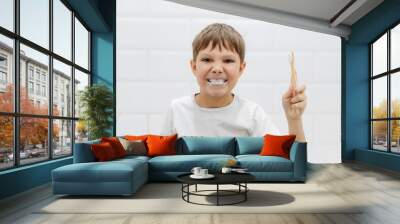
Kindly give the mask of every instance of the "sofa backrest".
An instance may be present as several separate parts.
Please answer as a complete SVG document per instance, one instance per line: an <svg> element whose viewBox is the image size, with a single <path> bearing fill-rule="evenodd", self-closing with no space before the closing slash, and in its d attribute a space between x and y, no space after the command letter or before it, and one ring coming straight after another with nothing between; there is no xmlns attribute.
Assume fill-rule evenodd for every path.
<svg viewBox="0 0 400 224"><path fill-rule="evenodd" d="M74 148L73 159L73 163L80 163L91 162L95 162L96 160L92 151L91 150L91 145L100 143L100 142L99 138L98 140L88 141L85 142L75 143Z"/></svg>
<svg viewBox="0 0 400 224"><path fill-rule="evenodd" d="M177 150L177 154L187 154L191 155L198 154L225 154L235 156L235 137L215 137L193 136L184 136L179 138L176 146Z"/></svg>
<svg viewBox="0 0 400 224"><path fill-rule="evenodd" d="M264 138L262 137L236 137L236 155L251 154L258 154L260 153L263 146Z"/></svg>

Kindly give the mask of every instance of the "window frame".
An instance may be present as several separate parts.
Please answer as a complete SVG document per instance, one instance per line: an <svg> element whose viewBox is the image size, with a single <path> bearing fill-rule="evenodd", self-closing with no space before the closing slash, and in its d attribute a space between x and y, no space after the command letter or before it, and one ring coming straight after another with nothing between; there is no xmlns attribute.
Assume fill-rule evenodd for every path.
<svg viewBox="0 0 400 224"><path fill-rule="evenodd" d="M400 67L391 69L391 50L392 52L391 43L391 30L396 27L400 26L400 22L398 21L392 25L368 44L369 50L369 100L369 149L375 151L384 152L398 155L400 152L393 152L392 149L392 125L391 125L393 121L400 121L400 117L392 117L392 102L391 95L392 89L391 82L392 76L399 72L400 72ZM387 91L386 96L387 100L386 111L387 109L386 118L373 118L373 81L382 77L386 77L386 81ZM386 71L382 73L374 75L373 72L373 44L386 34L387 36L387 58ZM386 151L374 148L373 123L377 121L386 121L386 136L387 134L386 143Z"/></svg>
<svg viewBox="0 0 400 224"><path fill-rule="evenodd" d="M71 13L70 24L71 22L71 58L67 59L53 51L53 34L54 30L53 25L54 21L53 12L53 0L48 0L49 8L49 47L47 49L25 38L20 35L20 0L13 0L14 19L14 30L12 31L0 26L0 35L12 39L13 43L13 51L12 68L10 73L13 77L14 81L14 100L14 108L13 112L0 112L0 116L4 117L11 116L13 120L13 149L14 157L13 166L0 168L0 172L25 166L29 166L34 164L41 163L51 160L73 156L75 139L75 129L76 123L80 118L75 116L75 109L73 106L70 116L59 116L53 115L53 99L54 95L53 84L53 60L57 60L71 67L71 91L72 95L71 104L74 105L75 101L75 90L74 86L75 78L75 69L87 74L89 78L88 86L92 86L91 51L91 41L92 31L83 20L72 8L65 0L59 0ZM53 155L54 149L53 144L47 144L48 156L37 162L21 164L20 157L20 118L43 118L47 119L48 125L48 130L47 143L53 143L53 123L57 120L71 121L71 153L67 155L57 156ZM22 44L48 56L48 74L45 86L45 94L48 98L48 106L49 110L46 115L20 113L20 107L20 63L21 65L20 47L21 43ZM88 32L88 70L75 63L75 18L81 23ZM39 71L39 80L36 79L36 69L38 68L33 67L33 80L28 72L31 67L27 62L26 82L32 81L34 86L34 92L36 92L35 85L40 83L42 87L42 81L41 77L43 70ZM43 96L41 94L36 96Z"/></svg>

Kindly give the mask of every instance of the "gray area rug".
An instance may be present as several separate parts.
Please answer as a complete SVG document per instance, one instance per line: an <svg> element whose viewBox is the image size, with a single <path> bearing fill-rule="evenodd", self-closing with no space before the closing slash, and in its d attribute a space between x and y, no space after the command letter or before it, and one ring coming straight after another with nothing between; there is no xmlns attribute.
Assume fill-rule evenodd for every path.
<svg viewBox="0 0 400 224"><path fill-rule="evenodd" d="M82 214L102 214L106 213L110 214L141 213L360 213L360 205L346 201L322 187L316 184L270 183L248 184L249 189L247 201L236 205L216 206L199 205L187 203L181 199L181 185L177 183L150 183L143 186L135 195L128 197L111 196L107 197L88 196L84 197L80 196L59 196L53 201L39 208L35 213L48 213L61 214L65 213ZM210 196L192 196L190 200L199 203L216 204L214 193L209 192ZM235 196L223 197L222 203L228 203L240 199ZM210 190L215 189L215 185L201 185L197 190ZM236 186L228 185L222 188L228 190Z"/></svg>

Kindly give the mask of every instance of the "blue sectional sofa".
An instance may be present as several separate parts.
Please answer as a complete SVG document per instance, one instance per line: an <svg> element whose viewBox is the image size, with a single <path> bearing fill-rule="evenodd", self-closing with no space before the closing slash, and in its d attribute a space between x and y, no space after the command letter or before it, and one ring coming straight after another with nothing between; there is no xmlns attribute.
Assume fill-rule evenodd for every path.
<svg viewBox="0 0 400 224"><path fill-rule="evenodd" d="M100 143L98 140L75 144L73 163L56 169L52 171L52 185L54 194L83 195L132 195L146 182L175 181L178 175L189 172L194 167L199 166L208 169L212 172L218 172L231 159L235 159L242 168L247 168L250 173L254 175L259 182L273 182L277 181L296 182L305 182L306 178L307 158L307 150L306 143L295 142L291 148L290 159L273 156L262 156L258 155L263 145L263 137L204 137L186 136L178 139L176 145L177 155L152 157L142 156L128 156L121 159L104 162L96 162L91 150L90 144Z"/></svg>

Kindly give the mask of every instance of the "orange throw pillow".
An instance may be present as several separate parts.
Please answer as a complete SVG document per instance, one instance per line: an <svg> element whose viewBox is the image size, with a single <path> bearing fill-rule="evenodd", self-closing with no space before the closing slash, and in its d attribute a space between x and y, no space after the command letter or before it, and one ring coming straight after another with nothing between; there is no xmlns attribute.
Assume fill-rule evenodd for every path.
<svg viewBox="0 0 400 224"><path fill-rule="evenodd" d="M112 160L117 158L115 152L110 143L106 142L104 142L97 144L93 144L91 145L91 149L97 161L107 161Z"/></svg>
<svg viewBox="0 0 400 224"><path fill-rule="evenodd" d="M140 140L145 142L147 138L149 135L134 136L132 135L127 135L123 137L126 139L132 141Z"/></svg>
<svg viewBox="0 0 400 224"><path fill-rule="evenodd" d="M146 140L148 148L148 156L155 157L153 156L170 155L174 155L176 154L176 150L175 145L176 147L177 134L170 136L149 135Z"/></svg>
<svg viewBox="0 0 400 224"><path fill-rule="evenodd" d="M287 159L290 159L290 149L295 140L296 136L297 135L288 135L278 136L266 134L264 137L264 142L263 147L261 150L260 155L265 156L278 156L283 157Z"/></svg>
<svg viewBox="0 0 400 224"><path fill-rule="evenodd" d="M101 142L109 142L112 147L117 157L118 158L125 157L126 155L126 151L123 146L120 142L118 138L116 137L103 137L102 139L101 137Z"/></svg>

